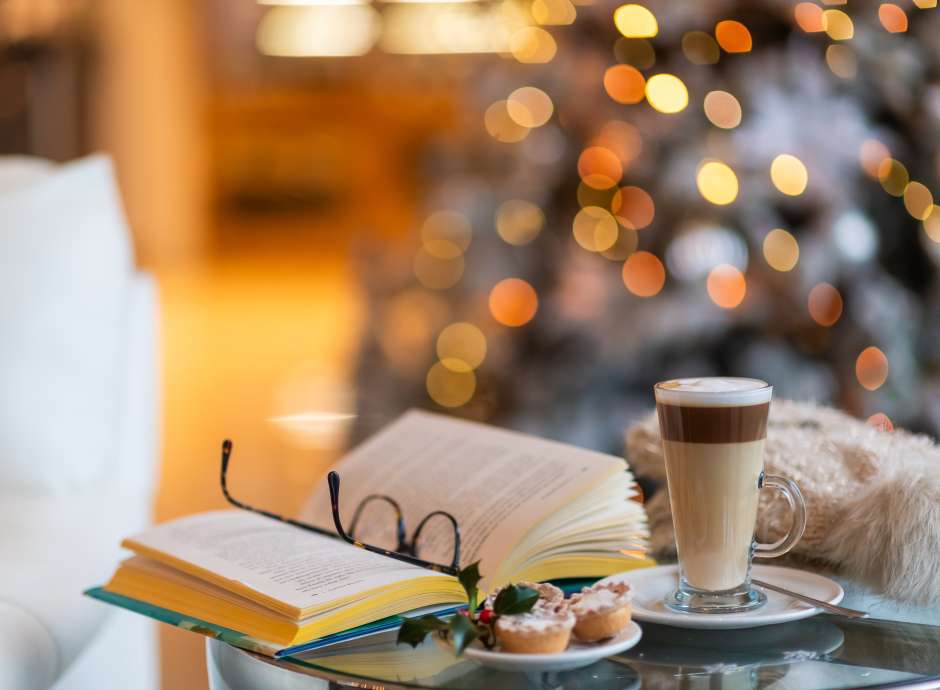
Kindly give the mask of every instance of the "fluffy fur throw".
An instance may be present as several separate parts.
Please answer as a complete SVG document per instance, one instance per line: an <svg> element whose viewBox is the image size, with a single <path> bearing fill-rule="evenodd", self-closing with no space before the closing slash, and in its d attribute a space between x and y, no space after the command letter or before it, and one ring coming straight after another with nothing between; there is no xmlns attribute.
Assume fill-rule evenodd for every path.
<svg viewBox="0 0 940 690"><path fill-rule="evenodd" d="M940 605L940 448L931 439L901 430L884 431L832 409L807 403L780 400L772 402L765 453L765 471L791 478L799 484L807 504L808 520L806 533L787 558L830 567L897 600L928 605ZM637 474L664 483L647 502L654 554L660 558L675 557L674 537L657 419L654 414L628 429L627 451L631 466ZM786 503L769 492L763 492L757 535L761 541L771 542L783 535L789 524Z"/></svg>

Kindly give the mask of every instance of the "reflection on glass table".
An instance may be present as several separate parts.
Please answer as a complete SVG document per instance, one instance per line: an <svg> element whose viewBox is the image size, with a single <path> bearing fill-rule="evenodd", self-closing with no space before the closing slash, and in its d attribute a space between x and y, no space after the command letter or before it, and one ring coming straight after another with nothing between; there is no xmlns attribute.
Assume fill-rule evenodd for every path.
<svg viewBox="0 0 940 690"><path fill-rule="evenodd" d="M820 690L847 688L905 687L919 690L940 688L940 627L873 619L853 621L827 614L810 619L764 628L718 631L690 630L643 623L644 639L629 651L583 669L558 673L524 674L497 672L465 660L456 660L450 652L429 640L415 650L395 645L393 632L374 638L366 648L360 643L279 662L245 652L215 640L207 640L207 662L211 690L254 690L264 688L291 690L340 687L397 688L443 688L455 690L622 690L643 689L722 690L755 689Z"/></svg>

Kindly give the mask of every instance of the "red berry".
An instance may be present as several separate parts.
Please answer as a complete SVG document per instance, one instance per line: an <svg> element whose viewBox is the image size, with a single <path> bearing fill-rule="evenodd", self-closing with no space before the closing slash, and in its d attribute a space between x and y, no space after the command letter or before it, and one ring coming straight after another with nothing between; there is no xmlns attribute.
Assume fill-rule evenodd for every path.
<svg viewBox="0 0 940 690"><path fill-rule="evenodd" d="M493 617L493 612L489 609L484 609L479 615L479 621L483 624L488 624L492 621Z"/></svg>

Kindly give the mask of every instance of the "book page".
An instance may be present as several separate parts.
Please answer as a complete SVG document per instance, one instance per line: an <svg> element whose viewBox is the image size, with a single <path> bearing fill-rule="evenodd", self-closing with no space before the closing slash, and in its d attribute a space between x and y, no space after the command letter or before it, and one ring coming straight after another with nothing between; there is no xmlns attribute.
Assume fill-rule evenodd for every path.
<svg viewBox="0 0 940 690"><path fill-rule="evenodd" d="M356 506L369 494L380 493L393 497L402 508L409 537L421 518L432 510L446 510L457 518L461 531L461 566L481 560L481 573L491 578L524 534L552 513L607 478L627 469L622 459L510 431L420 411L411 411L352 451L334 467L341 477L340 508L346 530ZM435 521L433 530L429 530L427 547L419 554L423 559L450 563L452 533L442 521ZM324 480L314 493L301 516L327 528L332 525L328 489ZM356 536L370 542L365 534Z"/></svg>
<svg viewBox="0 0 940 690"><path fill-rule="evenodd" d="M419 577L446 576L357 548L339 540L302 530L250 512L229 510L198 514L162 524L125 540L125 546L151 557L161 554L193 566L204 575L210 574L297 609L317 607L376 588Z"/></svg>

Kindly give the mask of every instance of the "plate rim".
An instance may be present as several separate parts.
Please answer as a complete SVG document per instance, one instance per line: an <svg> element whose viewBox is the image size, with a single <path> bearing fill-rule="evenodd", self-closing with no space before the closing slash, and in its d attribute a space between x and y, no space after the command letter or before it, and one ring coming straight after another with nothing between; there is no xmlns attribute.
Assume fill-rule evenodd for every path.
<svg viewBox="0 0 940 690"><path fill-rule="evenodd" d="M549 653L510 653L470 647L465 650L464 655L468 658L482 662L488 660L510 663L516 662L520 665L527 664L534 668L541 663L557 663L565 659L575 661L593 657L599 660L627 650L639 643L642 638L642 627L632 618L621 634L630 631L630 635L624 639L617 642L611 641L604 644L578 649L567 649L561 652Z"/></svg>
<svg viewBox="0 0 940 690"><path fill-rule="evenodd" d="M759 627L786 623L811 617L823 612L821 608L805 605L770 614L761 609L750 612L730 614L705 614L652 611L645 607L640 608L634 604L632 615L636 620L675 627L702 629L729 629ZM678 568L678 563L671 563L625 571L604 578L601 582L624 580L630 581L635 577L640 578L661 577L675 573ZM786 566L767 563L753 563L753 569L792 572L824 580L835 588L836 594L829 599L829 603L838 604L844 599L845 593L840 583L830 577L814 572ZM786 596L769 592L773 596Z"/></svg>

